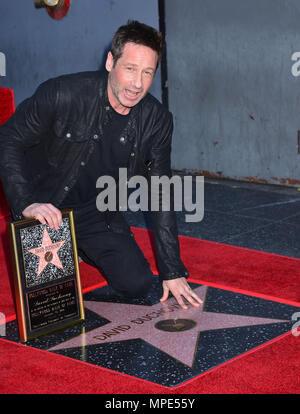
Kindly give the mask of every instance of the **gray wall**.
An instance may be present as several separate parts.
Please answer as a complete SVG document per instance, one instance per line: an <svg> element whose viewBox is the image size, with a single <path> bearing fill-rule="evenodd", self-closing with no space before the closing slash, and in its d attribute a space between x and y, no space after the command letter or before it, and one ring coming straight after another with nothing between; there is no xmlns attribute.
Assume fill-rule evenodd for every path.
<svg viewBox="0 0 300 414"><path fill-rule="evenodd" d="M195 170L210 175L250 181L258 181L289 185L300 185L300 174L297 132L300 128L300 78L293 76L291 70L293 63L291 57L294 52L300 51L300 1L294 0L166 0L166 31L168 68L169 106L175 117L175 132L173 148L173 168L180 169Z"/></svg>
<svg viewBox="0 0 300 414"><path fill-rule="evenodd" d="M6 55L6 77L0 77L0 86L14 88L16 104L32 94L38 85L44 80L62 74L90 70L96 70L103 67L103 63L113 34L120 25L126 23L128 19L137 19L158 29L158 9L157 0L72 0L70 10L67 16L60 21L52 19L44 9L35 9L33 0L0 0L0 51ZM158 72L151 91L161 101L161 93L160 72Z"/></svg>

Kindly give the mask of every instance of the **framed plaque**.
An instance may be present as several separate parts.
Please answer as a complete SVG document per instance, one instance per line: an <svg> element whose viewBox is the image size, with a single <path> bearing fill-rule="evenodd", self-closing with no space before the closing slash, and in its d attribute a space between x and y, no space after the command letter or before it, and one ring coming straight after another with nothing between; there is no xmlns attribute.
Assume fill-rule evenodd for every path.
<svg viewBox="0 0 300 414"><path fill-rule="evenodd" d="M28 219L12 222L8 224L11 254L14 272L14 278L16 306L20 338L21 342L26 342L39 336L84 320L84 311L80 278L73 214L73 210L62 210L62 223L58 230L53 229L35 219Z"/></svg>

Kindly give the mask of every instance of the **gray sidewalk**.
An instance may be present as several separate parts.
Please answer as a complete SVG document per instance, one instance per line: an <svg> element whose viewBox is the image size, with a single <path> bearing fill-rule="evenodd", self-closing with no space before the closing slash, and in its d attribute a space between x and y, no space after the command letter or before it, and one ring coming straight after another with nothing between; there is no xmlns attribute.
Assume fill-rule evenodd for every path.
<svg viewBox="0 0 300 414"><path fill-rule="evenodd" d="M293 257L300 258L300 192L296 188L212 179L204 179L204 217L202 221L197 223L185 223L185 212L177 212L179 234L191 237L223 243ZM129 211L124 213L130 225L145 228L152 228L147 213L139 212L134 213Z"/></svg>

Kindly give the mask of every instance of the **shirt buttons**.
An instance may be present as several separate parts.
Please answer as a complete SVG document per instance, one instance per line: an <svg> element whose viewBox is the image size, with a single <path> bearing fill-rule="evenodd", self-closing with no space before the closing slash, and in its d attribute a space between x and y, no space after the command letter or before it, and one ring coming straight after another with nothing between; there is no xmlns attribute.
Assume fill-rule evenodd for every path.
<svg viewBox="0 0 300 414"><path fill-rule="evenodd" d="M107 106L105 107L106 111L110 110L110 108L111 107Z"/></svg>
<svg viewBox="0 0 300 414"><path fill-rule="evenodd" d="M120 142L124 144L125 142L125 137L121 136L123 137L120 137Z"/></svg>
<svg viewBox="0 0 300 414"><path fill-rule="evenodd" d="M80 165L83 166L85 166L85 162L83 161L81 161Z"/></svg>
<svg viewBox="0 0 300 414"><path fill-rule="evenodd" d="M69 131L67 134L66 132L66 137L69 138L71 137L71 133Z"/></svg>
<svg viewBox="0 0 300 414"><path fill-rule="evenodd" d="M133 158L135 155L135 153L133 152L130 154Z"/></svg>
<svg viewBox="0 0 300 414"><path fill-rule="evenodd" d="M64 188L64 189L66 192L69 191L69 187L67 186L65 187Z"/></svg>
<svg viewBox="0 0 300 414"><path fill-rule="evenodd" d="M96 140L99 138L98 134L94 134L93 138Z"/></svg>

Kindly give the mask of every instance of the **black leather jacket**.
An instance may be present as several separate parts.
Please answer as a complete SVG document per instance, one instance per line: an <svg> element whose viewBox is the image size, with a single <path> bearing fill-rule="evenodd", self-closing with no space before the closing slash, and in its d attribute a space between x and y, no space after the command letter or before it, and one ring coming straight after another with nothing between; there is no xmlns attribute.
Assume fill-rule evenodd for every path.
<svg viewBox="0 0 300 414"><path fill-rule="evenodd" d="M47 81L40 85L33 96L20 104L11 118L0 127L0 175L14 219L21 219L23 210L29 205L36 202L47 202L59 207L77 179L80 170L87 162L97 140L101 139L103 128L110 121L110 113L107 95L107 73L97 71L65 75ZM127 172L129 178L134 175L143 175L148 179L153 175L160 176L164 175L171 176L170 157L173 126L172 116L151 94L147 94L138 104L131 109L128 125L123 132L133 144ZM150 212L153 230L159 274L162 280L187 277L188 273L180 258L176 218L174 211Z"/></svg>

